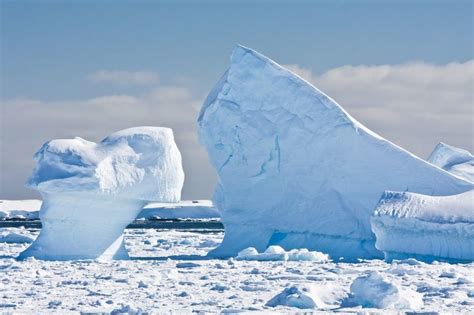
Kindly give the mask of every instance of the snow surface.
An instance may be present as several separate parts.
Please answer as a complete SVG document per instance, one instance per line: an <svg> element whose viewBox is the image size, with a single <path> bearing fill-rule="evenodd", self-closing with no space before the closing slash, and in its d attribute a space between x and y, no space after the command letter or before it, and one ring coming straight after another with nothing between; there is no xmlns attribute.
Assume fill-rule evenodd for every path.
<svg viewBox="0 0 474 315"><path fill-rule="evenodd" d="M469 151L451 146L441 142L435 148L428 159L429 162L455 175L468 180L474 183L474 157Z"/></svg>
<svg viewBox="0 0 474 315"><path fill-rule="evenodd" d="M327 253L334 259L343 257L347 260L382 257L382 253L374 247L375 240L370 225L370 217L384 190L409 191L430 195L450 195L464 192L472 188L472 183L450 174L417 157L377 135L358 122L333 100L304 80L266 57L248 48L237 46L232 53L230 66L204 102L198 119L201 143L206 147L212 164L218 172L219 181L214 198L216 206L220 211L226 232L222 245L209 254L216 257L229 257L250 246L262 251L271 245L278 245L286 249L306 248Z"/></svg>
<svg viewBox="0 0 474 315"><path fill-rule="evenodd" d="M449 260L474 261L474 190L451 196L429 196L405 192L386 192L382 197L371 219L372 229L376 236L376 247L385 253L387 259L406 257L416 257L423 260L444 259Z"/></svg>
<svg viewBox="0 0 474 315"><path fill-rule="evenodd" d="M328 312L386 314L387 310L348 304L354 280L375 270L391 284L396 284L399 298L409 298L403 294L408 290L415 291L422 296L423 306L410 311L439 313L464 314L471 312L474 305L474 264L423 263L412 259L387 263L380 260L362 261L354 264L345 262L279 261L216 260L205 256L207 252L221 242L224 233L207 233L203 231L187 231L126 229L125 234L125 244L133 260L99 261L95 260L61 261L43 261L30 258L20 261L13 259L28 245L19 243L0 244L0 313L47 313L68 314L109 312L121 310L155 313L183 313L202 312L223 313L259 311L270 313L301 314L301 309L292 306L278 305L274 307L265 305L274 297L291 287L300 288L300 292L310 297L316 305L314 311L324 313ZM36 237L39 231L18 229L17 233ZM310 294L302 291L303 287L311 287Z"/></svg>
<svg viewBox="0 0 474 315"><path fill-rule="evenodd" d="M213 219L221 217L219 211L215 208L210 200L183 200L176 203L170 203L154 202L146 205L137 217L137 219L146 219L158 217L164 219L175 219L180 218L184 219L188 218L197 219ZM39 212L42 202L41 200L0 200L0 220L11 219L25 219L30 220L39 219Z"/></svg>
<svg viewBox="0 0 474 315"><path fill-rule="evenodd" d="M114 133L97 144L80 138L52 140L43 145L36 154L37 166L28 182L29 186L40 191L44 200L39 214L43 227L39 238L19 256L20 260L30 256L42 259L57 260L96 258L107 259L126 259L128 255L123 243L123 229L135 219L145 205L150 201L171 202L179 201L184 178L180 153L174 141L172 130L168 128L150 127L136 127Z"/></svg>

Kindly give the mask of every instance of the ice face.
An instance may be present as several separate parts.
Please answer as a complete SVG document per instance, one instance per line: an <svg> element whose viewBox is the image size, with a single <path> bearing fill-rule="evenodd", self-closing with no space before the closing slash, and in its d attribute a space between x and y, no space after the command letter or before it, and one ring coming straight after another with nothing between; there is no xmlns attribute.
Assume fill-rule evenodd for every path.
<svg viewBox="0 0 474 315"><path fill-rule="evenodd" d="M219 256L234 256L243 248L254 247L260 252L272 245L279 245L286 249L303 248L329 253L333 258L344 257L348 259L381 257L382 253L375 248L373 234L370 227L370 216L384 190L409 191L431 195L446 195L464 192L472 186L469 182L445 172L375 134L354 119L333 100L310 84L266 57L248 48L238 46L233 50L230 66L206 99L199 116L200 141L207 149L211 162L218 172L219 181L214 198L215 204L221 212L226 231L223 243L210 255Z"/></svg>
<svg viewBox="0 0 474 315"><path fill-rule="evenodd" d="M121 259L129 257L121 239L124 228L135 219L148 201L179 202L184 178L180 153L174 141L172 130L167 128L151 127L140 127L123 130L113 134L97 144L80 138L48 141L36 154L37 166L28 182L29 186L40 191L43 197L43 203L39 214L43 227L38 239L18 258L32 256L42 259L55 260L78 259Z"/></svg>
<svg viewBox="0 0 474 315"><path fill-rule="evenodd" d="M372 228L376 236L376 248L384 252L387 260L412 257L427 261L437 260L460 261L474 261L474 190L460 194L451 196L429 196L405 192L386 192L382 197L371 219Z"/></svg>
<svg viewBox="0 0 474 315"><path fill-rule="evenodd" d="M429 162L455 175L470 181L474 183L474 157L469 151L451 146L444 143L439 143L435 148L428 159Z"/></svg>

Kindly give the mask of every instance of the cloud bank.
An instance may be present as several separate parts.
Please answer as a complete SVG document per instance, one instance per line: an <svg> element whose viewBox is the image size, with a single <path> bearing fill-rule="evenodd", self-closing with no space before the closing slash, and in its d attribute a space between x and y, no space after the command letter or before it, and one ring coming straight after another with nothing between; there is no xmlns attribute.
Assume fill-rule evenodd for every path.
<svg viewBox="0 0 474 315"><path fill-rule="evenodd" d="M159 76L156 72L148 71L135 71L133 72L129 71L107 70L99 70L89 75L88 79L95 82L107 82L115 84L124 85L146 85L157 84L159 81Z"/></svg>
<svg viewBox="0 0 474 315"><path fill-rule="evenodd" d="M413 63L397 65L365 66L344 66L332 69L319 75L297 65L286 66L333 98L353 116L365 125L379 134L423 158L427 157L436 144L441 141L473 151L474 147L474 103L473 99L474 75L474 60L463 63L452 62L446 65L434 65L422 63Z"/></svg>
<svg viewBox="0 0 474 315"><path fill-rule="evenodd" d="M26 198L37 195L23 186L34 165L32 155L45 141L55 138L67 138L79 136L92 141L98 141L114 131L135 126L164 126L173 128L178 146L182 154L186 177L183 195L185 199L211 198L217 178L208 161L206 151L198 144L196 118L207 91L198 94L189 87L190 82L173 85L159 84L159 74L153 72L100 70L88 76L89 80L111 84L143 86L144 91L136 94L105 95L101 97L72 100L49 101L24 98L1 100L1 176L0 199ZM437 143L441 141L473 151L474 147L473 96L474 60L463 63L452 63L445 65L433 65L420 63L374 66L343 66L318 74L297 65L286 66L332 97L357 119L374 131L423 158L427 156Z"/></svg>

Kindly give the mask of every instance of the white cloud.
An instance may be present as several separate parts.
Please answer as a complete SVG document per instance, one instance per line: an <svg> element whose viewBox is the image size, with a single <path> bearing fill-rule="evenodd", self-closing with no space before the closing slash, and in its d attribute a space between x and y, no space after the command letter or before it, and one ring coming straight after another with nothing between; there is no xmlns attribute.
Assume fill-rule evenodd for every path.
<svg viewBox="0 0 474 315"><path fill-rule="evenodd" d="M362 66L344 66L332 69L321 74L316 74L297 65L286 66L333 98L357 119L379 134L425 158L431 151L436 143L441 141L473 151L474 122L473 113L474 60L463 63L451 63L444 65L434 65L422 63L413 63L398 65Z"/></svg>
<svg viewBox="0 0 474 315"><path fill-rule="evenodd" d="M110 70L99 70L89 75L88 78L89 80L97 82L107 82L115 84L124 85L150 85L159 83L159 76L156 72L148 71L132 71Z"/></svg>

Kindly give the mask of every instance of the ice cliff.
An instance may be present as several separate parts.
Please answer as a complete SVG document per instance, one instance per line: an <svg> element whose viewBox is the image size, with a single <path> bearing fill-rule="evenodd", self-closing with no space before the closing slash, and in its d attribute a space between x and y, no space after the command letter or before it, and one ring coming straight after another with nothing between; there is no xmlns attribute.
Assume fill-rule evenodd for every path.
<svg viewBox="0 0 474 315"><path fill-rule="evenodd" d="M244 248L253 247L260 252L272 245L279 245L286 249L303 248L329 253L334 258L343 257L347 259L381 257L382 253L374 247L375 239L370 227L370 217L384 190L405 191L437 196L457 194L470 190L472 184L441 169L417 157L379 136L358 122L333 100L306 81L264 56L248 48L237 46L232 53L230 66L205 100L198 119L201 143L206 147L211 162L218 172L219 180L214 199L225 226L225 237L222 244L209 255L216 256L234 256Z"/></svg>
<svg viewBox="0 0 474 315"><path fill-rule="evenodd" d="M43 227L37 240L18 257L22 259L31 256L41 259L54 260L81 259L122 259L128 257L123 241L122 231L141 211L144 205L151 201L170 202L179 202L184 178L180 153L174 141L172 130L168 128L150 127L136 127L116 132L98 143L90 142L80 138L70 139L58 139L47 142L35 155L37 165L27 185L41 192L43 202L39 214Z"/></svg>
<svg viewBox="0 0 474 315"><path fill-rule="evenodd" d="M422 260L429 261L441 259L451 261L474 261L474 191L467 192L451 196L430 196L406 192L386 192L382 197L371 220L373 230L376 236L376 248L384 252L387 260L412 257Z"/></svg>

